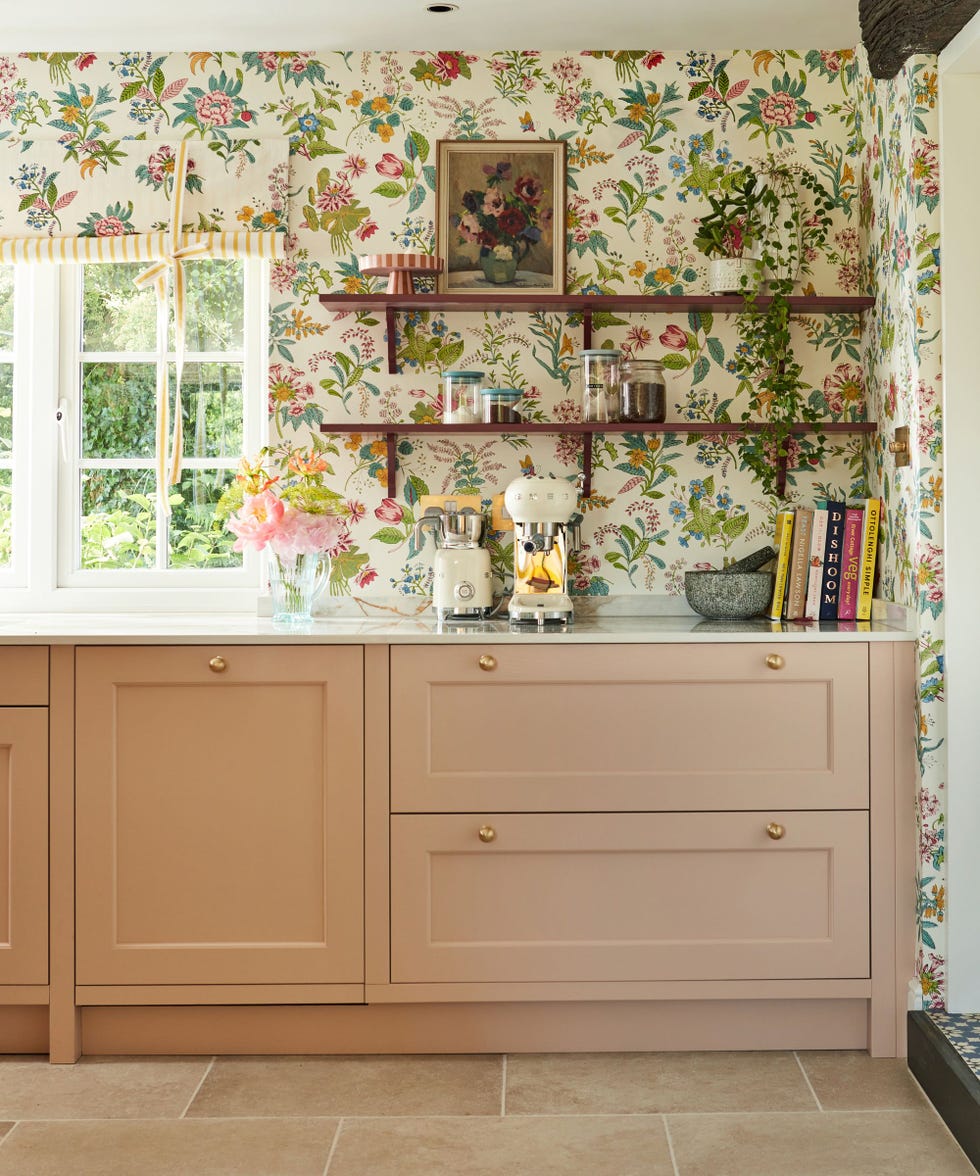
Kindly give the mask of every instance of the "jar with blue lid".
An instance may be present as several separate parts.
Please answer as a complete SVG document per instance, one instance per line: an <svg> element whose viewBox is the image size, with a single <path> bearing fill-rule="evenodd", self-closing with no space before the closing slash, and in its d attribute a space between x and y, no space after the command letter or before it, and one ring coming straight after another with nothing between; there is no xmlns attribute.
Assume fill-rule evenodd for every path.
<svg viewBox="0 0 980 1176"><path fill-rule="evenodd" d="M581 381L583 420L587 422L615 422L619 420L620 391L619 386L619 366L622 354L619 349L585 349L578 352L581 363Z"/></svg>
<svg viewBox="0 0 980 1176"><path fill-rule="evenodd" d="M442 418L444 424L472 424L481 422L481 395L484 371L443 371L443 411Z"/></svg>
<svg viewBox="0 0 980 1176"><path fill-rule="evenodd" d="M522 417L515 407L521 396L521 390L513 388L486 388L482 390L483 411L482 418L484 423L503 424L512 424L521 423Z"/></svg>

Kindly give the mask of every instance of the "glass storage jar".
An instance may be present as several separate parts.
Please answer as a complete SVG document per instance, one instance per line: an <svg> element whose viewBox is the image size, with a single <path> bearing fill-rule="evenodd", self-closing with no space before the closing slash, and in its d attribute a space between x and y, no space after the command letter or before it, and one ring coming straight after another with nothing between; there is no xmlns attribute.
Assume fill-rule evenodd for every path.
<svg viewBox="0 0 980 1176"><path fill-rule="evenodd" d="M521 394L520 390L511 388L484 388L482 392L483 408L483 422L488 423L511 424L520 423L522 419L516 408L516 403L520 398Z"/></svg>
<svg viewBox="0 0 980 1176"><path fill-rule="evenodd" d="M666 417L666 388L663 365L659 360L634 358L623 360L620 366L620 419L625 422L663 422Z"/></svg>
<svg viewBox="0 0 980 1176"><path fill-rule="evenodd" d="M619 418L619 365L621 353L618 349L587 349L579 352L581 363L581 380L583 420L587 422L616 422Z"/></svg>
<svg viewBox="0 0 980 1176"><path fill-rule="evenodd" d="M483 371L444 371L443 376L444 386L442 419L444 424L466 424L481 423L481 394L484 375Z"/></svg>

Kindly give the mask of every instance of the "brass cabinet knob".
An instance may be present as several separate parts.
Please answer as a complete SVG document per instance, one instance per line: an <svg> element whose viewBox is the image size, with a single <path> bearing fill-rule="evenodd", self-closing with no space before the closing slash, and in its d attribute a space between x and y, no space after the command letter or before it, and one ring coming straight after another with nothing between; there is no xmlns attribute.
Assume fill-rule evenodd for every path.
<svg viewBox="0 0 980 1176"><path fill-rule="evenodd" d="M769 837L774 840L781 840L785 834L785 828L780 823L772 822L766 825L766 831Z"/></svg>
<svg viewBox="0 0 980 1176"><path fill-rule="evenodd" d="M488 825L480 828L478 834L481 841L485 843L490 843L496 839L496 832L494 828Z"/></svg>
<svg viewBox="0 0 980 1176"><path fill-rule="evenodd" d="M488 654L484 654L479 657L478 664L481 669L488 672L496 669L497 665L497 661L495 657Z"/></svg>
<svg viewBox="0 0 980 1176"><path fill-rule="evenodd" d="M773 670L779 670L783 668L785 664L784 658L778 654L768 654L765 659L765 663L767 667Z"/></svg>
<svg viewBox="0 0 980 1176"><path fill-rule="evenodd" d="M213 672L218 673L224 672L227 668L227 663L225 659L219 655L210 659L209 663L209 667Z"/></svg>

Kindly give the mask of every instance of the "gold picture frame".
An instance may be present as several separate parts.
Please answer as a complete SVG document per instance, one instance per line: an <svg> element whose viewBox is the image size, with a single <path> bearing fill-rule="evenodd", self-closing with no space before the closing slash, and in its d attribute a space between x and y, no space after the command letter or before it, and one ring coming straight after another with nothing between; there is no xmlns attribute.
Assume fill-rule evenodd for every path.
<svg viewBox="0 0 980 1176"><path fill-rule="evenodd" d="M437 144L436 204L436 253L446 262L437 282L438 293L482 298L534 294L565 294L565 202L566 146L565 141L440 140Z"/></svg>

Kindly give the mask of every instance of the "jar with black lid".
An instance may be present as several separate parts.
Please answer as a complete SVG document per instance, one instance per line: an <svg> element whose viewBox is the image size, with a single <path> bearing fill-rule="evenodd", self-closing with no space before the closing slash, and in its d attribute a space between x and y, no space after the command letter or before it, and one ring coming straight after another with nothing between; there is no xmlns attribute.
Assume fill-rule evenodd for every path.
<svg viewBox="0 0 980 1176"><path fill-rule="evenodd" d="M619 401L620 419L625 422L663 422L666 418L666 387L663 365L658 360L634 358L620 361L620 396Z"/></svg>

